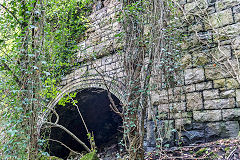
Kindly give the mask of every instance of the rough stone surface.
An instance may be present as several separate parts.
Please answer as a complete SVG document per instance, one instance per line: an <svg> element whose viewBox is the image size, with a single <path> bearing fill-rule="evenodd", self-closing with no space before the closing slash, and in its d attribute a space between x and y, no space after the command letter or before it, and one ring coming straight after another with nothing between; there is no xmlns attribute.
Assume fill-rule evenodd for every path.
<svg viewBox="0 0 240 160"><path fill-rule="evenodd" d="M206 79L211 80L221 79L229 76L228 73L227 73L220 68L216 66L217 67L213 66L208 66L210 67L205 68L205 73Z"/></svg>
<svg viewBox="0 0 240 160"><path fill-rule="evenodd" d="M193 119L198 122L203 122L214 121L218 121L222 120L221 114L221 110L207 110L203 111L193 111Z"/></svg>
<svg viewBox="0 0 240 160"><path fill-rule="evenodd" d="M203 130L193 130L189 131L183 131L182 134L183 140L185 145L188 145L192 143L198 144L200 143L204 143L205 141L204 139L205 135Z"/></svg>
<svg viewBox="0 0 240 160"><path fill-rule="evenodd" d="M226 87L229 89L238 88L239 86L239 84L236 79L232 78L228 79L226 81Z"/></svg>
<svg viewBox="0 0 240 160"><path fill-rule="evenodd" d="M147 125L147 138L146 139L148 148L149 147L154 147L156 144L156 140L155 136L156 138L154 130L155 129L155 125L153 121L148 121L146 125Z"/></svg>
<svg viewBox="0 0 240 160"><path fill-rule="evenodd" d="M221 27L228 24L232 24L233 22L232 12L231 9L228 9L212 14L209 21L210 21L212 27L213 26L215 28Z"/></svg>
<svg viewBox="0 0 240 160"><path fill-rule="evenodd" d="M240 106L240 89L237 89L236 92L236 100L239 104Z"/></svg>
<svg viewBox="0 0 240 160"><path fill-rule="evenodd" d="M223 126L222 125L223 131L222 130L221 135L222 137L220 138L235 137L237 137L239 133L239 122L237 121L229 121L225 122Z"/></svg>
<svg viewBox="0 0 240 160"><path fill-rule="evenodd" d="M234 50L236 50L240 49L240 36L236 36L238 37L234 38L232 44L233 42L232 46Z"/></svg>
<svg viewBox="0 0 240 160"><path fill-rule="evenodd" d="M184 118L180 119L176 119L175 121L175 125L176 129L178 129L182 128L186 125L190 125L192 122L193 121L189 118Z"/></svg>
<svg viewBox="0 0 240 160"><path fill-rule="evenodd" d="M198 9L199 8L203 8L207 6L207 0L200 0L196 1L190 1L193 3L189 3L185 4L184 8L186 13L192 12L196 12Z"/></svg>
<svg viewBox="0 0 240 160"><path fill-rule="evenodd" d="M234 108L235 106L235 99L231 98L232 99L222 99L208 100L204 101L204 105L205 109L215 109L230 108Z"/></svg>
<svg viewBox="0 0 240 160"><path fill-rule="evenodd" d="M195 88L195 86L197 85L193 84L191 85L189 85L185 86L185 92L191 92L195 91L196 86Z"/></svg>
<svg viewBox="0 0 240 160"><path fill-rule="evenodd" d="M235 90L227 90L225 91L221 91L220 93L220 97L223 98L231 98L236 96L236 94Z"/></svg>
<svg viewBox="0 0 240 160"><path fill-rule="evenodd" d="M186 97L187 97L187 109L188 111L197 110L201 110L203 107L202 98L202 94L199 92L196 92L192 93L188 93Z"/></svg>
<svg viewBox="0 0 240 160"><path fill-rule="evenodd" d="M192 69L187 69L185 72L185 83L188 84L199 82L203 81L204 79L204 70L201 68L196 68Z"/></svg>
<svg viewBox="0 0 240 160"><path fill-rule="evenodd" d="M223 120L240 120L240 108L234 108L232 109L226 109L222 110L223 118Z"/></svg>
<svg viewBox="0 0 240 160"><path fill-rule="evenodd" d="M221 88L225 87L225 81L227 80L223 79L217 79L219 80L215 80L213 81L214 85L214 88Z"/></svg>
<svg viewBox="0 0 240 160"><path fill-rule="evenodd" d="M148 110L148 118L146 126L147 134L145 144L147 151L153 148L155 141L153 131L154 123L151 121L155 115L159 119L157 128L160 130L166 141L172 140L174 134L172 130L182 128L186 129L182 133L186 143L199 143L215 139L226 137L236 136L239 125L238 123L240 115L240 87L237 81L229 74L221 69L221 64L226 64L227 59L236 68L237 62L234 56L240 55L240 40L239 36L240 30L240 0L181 0L180 3L185 10L188 23L183 24L182 33L187 34L181 45L184 54L180 60L183 64L181 68L184 72L182 83L177 85L174 89L170 88L155 88L150 92L152 108ZM115 35L121 32L122 26L115 20L119 17L118 13L121 8L121 4L112 0L105 0L102 7L96 8L89 18L91 24L86 32L86 39L79 44L80 48L78 62L84 62L83 65L67 76L63 78L60 88L62 92L52 104L56 104L63 94L78 89L95 87L106 89L103 79L94 68L100 72L110 86L110 91L125 104L126 100L124 96L126 90L125 75L121 55L114 51L123 49L124 43L119 41ZM207 11L210 16L211 27L195 15L201 14L200 7L203 11ZM151 78L151 84L159 84L158 77L162 73L156 73L156 77ZM93 52L97 58L91 62L87 62L91 57ZM149 34L150 27L146 26L144 30L145 35ZM218 39L221 46L216 46ZM215 63L217 58L219 63ZM197 30L197 34L193 31ZM213 31L212 27L216 28Z"/></svg>
<svg viewBox="0 0 240 160"><path fill-rule="evenodd" d="M225 9L230 8L234 6L239 4L240 3L239 0L220 0L222 1L217 1L216 4L216 10L219 11Z"/></svg>
<svg viewBox="0 0 240 160"><path fill-rule="evenodd" d="M213 89L215 90L207 90L203 91L203 94L204 100L214 99L219 98L219 90L217 89Z"/></svg>

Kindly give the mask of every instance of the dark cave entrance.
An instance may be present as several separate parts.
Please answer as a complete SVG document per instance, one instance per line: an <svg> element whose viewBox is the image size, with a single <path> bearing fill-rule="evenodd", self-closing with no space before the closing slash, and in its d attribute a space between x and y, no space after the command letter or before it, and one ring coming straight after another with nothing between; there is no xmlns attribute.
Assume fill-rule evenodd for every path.
<svg viewBox="0 0 240 160"><path fill-rule="evenodd" d="M105 147L110 146L117 143L121 137L121 128L122 122L121 117L111 110L110 106L110 102L106 90L101 89L97 88L89 88L77 92L75 99L78 101L77 105L78 105L84 119L90 132L93 132L97 148L100 150ZM59 123L68 129L73 133L86 144L90 147L89 142L87 138L87 132L85 129L76 107L72 103L67 103L65 106L57 105L56 110L60 117ZM61 141L73 150L80 152L84 151L84 148L79 144L69 135L64 131L59 128L51 128L50 133L50 139ZM53 141L49 141L48 151L50 155L66 159L69 154L69 150L60 144ZM112 97L116 105L121 109L121 105L118 98L112 94ZM54 123L55 116L53 116L52 120Z"/></svg>

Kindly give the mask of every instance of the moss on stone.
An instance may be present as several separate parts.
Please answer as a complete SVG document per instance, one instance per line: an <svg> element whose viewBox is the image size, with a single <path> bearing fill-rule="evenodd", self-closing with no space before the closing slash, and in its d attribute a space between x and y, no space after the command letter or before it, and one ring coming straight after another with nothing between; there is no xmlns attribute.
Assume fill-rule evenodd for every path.
<svg viewBox="0 0 240 160"><path fill-rule="evenodd" d="M238 81L232 78L228 79L226 81L226 87L229 89L238 88L239 87L239 83L237 82Z"/></svg>
<svg viewBox="0 0 240 160"><path fill-rule="evenodd" d="M214 82L214 88L223 88L225 85L225 79L220 79L212 81Z"/></svg>
<svg viewBox="0 0 240 160"><path fill-rule="evenodd" d="M198 57L196 60L195 65L199 66L203 66L208 63L208 60L206 56L200 56L202 57Z"/></svg>

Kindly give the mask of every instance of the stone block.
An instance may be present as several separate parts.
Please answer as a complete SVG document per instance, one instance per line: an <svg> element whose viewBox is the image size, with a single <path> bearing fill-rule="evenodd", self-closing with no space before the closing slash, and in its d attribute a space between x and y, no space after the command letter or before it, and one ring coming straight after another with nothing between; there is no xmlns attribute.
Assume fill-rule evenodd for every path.
<svg viewBox="0 0 240 160"><path fill-rule="evenodd" d="M190 92L194 92L195 90L195 88L196 84L191 84L193 85L186 85L185 87L185 91L186 93Z"/></svg>
<svg viewBox="0 0 240 160"><path fill-rule="evenodd" d="M240 89L237 89L236 92L236 100L240 106Z"/></svg>
<svg viewBox="0 0 240 160"><path fill-rule="evenodd" d="M210 58L208 57L207 56L205 53L194 53L193 56L193 65L196 66L203 66L208 63L210 62Z"/></svg>
<svg viewBox="0 0 240 160"><path fill-rule="evenodd" d="M181 111L187 110L186 109L186 103L184 102L174 102L176 103L172 103L170 106L170 111L176 112Z"/></svg>
<svg viewBox="0 0 240 160"><path fill-rule="evenodd" d="M191 1L191 3L188 3L184 5L184 9L187 14L190 13L196 12L197 11L201 8L207 8L208 5L207 0L200 0L196 1Z"/></svg>
<svg viewBox="0 0 240 160"><path fill-rule="evenodd" d="M155 125L153 121L148 121L146 124L147 128L146 126L147 130L146 128L147 132L146 130L146 136L147 146L153 146L153 148L156 144L156 137L155 139L156 136L154 131L155 129Z"/></svg>
<svg viewBox="0 0 240 160"><path fill-rule="evenodd" d="M204 123L193 122L192 125L192 129L196 130L194 129L196 129L200 130L201 128L201 130L204 129Z"/></svg>
<svg viewBox="0 0 240 160"><path fill-rule="evenodd" d="M182 61L183 68L186 68L191 67L192 58L190 54L184 54L181 61Z"/></svg>
<svg viewBox="0 0 240 160"><path fill-rule="evenodd" d="M186 94L187 108L188 111L199 110L201 110L203 108L202 99L202 94L199 92L193 92L195 93L190 93Z"/></svg>
<svg viewBox="0 0 240 160"><path fill-rule="evenodd" d="M235 22L240 22L240 13L235 13L234 16Z"/></svg>
<svg viewBox="0 0 240 160"><path fill-rule="evenodd" d="M215 89L211 90L204 90L203 93L204 100L214 99L219 98L219 90L218 89Z"/></svg>
<svg viewBox="0 0 240 160"><path fill-rule="evenodd" d="M160 113L165 112L169 112L170 107L169 104L159 104L158 107L158 112Z"/></svg>
<svg viewBox="0 0 240 160"><path fill-rule="evenodd" d="M196 90L200 90L211 89L213 85L212 81L208 81L210 82L204 82L196 84Z"/></svg>
<svg viewBox="0 0 240 160"><path fill-rule="evenodd" d="M209 139L208 140L208 141L212 141L216 140L220 138L221 131L221 127L219 122L214 122L216 123L208 123L206 124L205 133L205 138Z"/></svg>
<svg viewBox="0 0 240 160"><path fill-rule="evenodd" d="M233 7L233 11L234 17L235 22L240 22L240 5Z"/></svg>
<svg viewBox="0 0 240 160"><path fill-rule="evenodd" d="M213 13L215 14L210 15L210 17L209 21L211 25L211 27L216 28L224 26L230 24L234 23L233 22L232 12L231 9L227 9L219 12Z"/></svg>
<svg viewBox="0 0 240 160"><path fill-rule="evenodd" d="M214 61L221 61L231 58L231 50L230 46L220 46L219 48L215 48L211 50L209 54L214 58Z"/></svg>
<svg viewBox="0 0 240 160"><path fill-rule="evenodd" d="M226 91L221 91L220 93L220 97L223 98L231 98L236 96L236 94L235 90L224 90Z"/></svg>
<svg viewBox="0 0 240 160"><path fill-rule="evenodd" d="M224 27L217 29L216 30L218 37L219 35L218 39L224 39L229 38L229 37L238 35L240 31L240 23L235 23L237 24L228 25Z"/></svg>
<svg viewBox="0 0 240 160"><path fill-rule="evenodd" d="M181 134L183 140L183 144L185 145L194 144L204 143L205 141L205 137L204 139L205 133L204 135L204 130L193 130L189 131L183 131Z"/></svg>
<svg viewBox="0 0 240 160"><path fill-rule="evenodd" d="M226 79L226 85L227 89L232 89L240 87L239 86L239 84L237 80L233 78L228 78L230 79Z"/></svg>
<svg viewBox="0 0 240 160"><path fill-rule="evenodd" d="M221 128L222 126L221 138L226 138L237 137L239 133L239 125L238 121L226 121L228 122L223 122Z"/></svg>
<svg viewBox="0 0 240 160"><path fill-rule="evenodd" d="M221 79L224 78L229 77L229 74L221 69L220 67L216 66L209 66L205 68L205 73L206 79L211 80Z"/></svg>
<svg viewBox="0 0 240 160"><path fill-rule="evenodd" d="M192 122L191 118L185 118L181 119L176 119L175 122L175 128L177 129L184 128L185 125L190 125Z"/></svg>
<svg viewBox="0 0 240 160"><path fill-rule="evenodd" d="M227 120L225 121L230 120L240 120L240 108L235 108L231 109L223 109L222 112L223 116L223 120Z"/></svg>
<svg viewBox="0 0 240 160"><path fill-rule="evenodd" d="M215 80L213 81L214 87L215 88L221 88L225 87L225 79L217 79L219 80Z"/></svg>
<svg viewBox="0 0 240 160"><path fill-rule="evenodd" d="M229 121L227 122L222 122L208 123L206 126L205 132L205 136L207 141L213 141L222 138L231 138L236 137L238 136L239 128L239 123L236 121Z"/></svg>
<svg viewBox="0 0 240 160"><path fill-rule="evenodd" d="M203 68L195 68L193 69L189 69L185 70L185 83L188 84L195 83L199 82L204 81L204 72Z"/></svg>
<svg viewBox="0 0 240 160"><path fill-rule="evenodd" d="M177 119L188 118L192 118L192 112L178 112L174 113L170 113L170 118L173 119Z"/></svg>
<svg viewBox="0 0 240 160"><path fill-rule="evenodd" d="M206 110L202 111L193 111L193 119L197 122L206 122L211 121L209 122L214 121L218 121L222 120L221 114L221 110Z"/></svg>
<svg viewBox="0 0 240 160"><path fill-rule="evenodd" d="M235 100L234 98L231 98L227 99L222 99L208 100L204 101L204 108L207 109L217 109L230 108L234 108L235 106Z"/></svg>
<svg viewBox="0 0 240 160"><path fill-rule="evenodd" d="M220 0L222 1L217 1L215 4L216 10L219 11L229 8L231 8L236 5L240 4L239 0Z"/></svg>
<svg viewBox="0 0 240 160"><path fill-rule="evenodd" d="M232 44L232 48L235 50L239 50L240 48L240 36L237 36L237 37L233 39Z"/></svg>

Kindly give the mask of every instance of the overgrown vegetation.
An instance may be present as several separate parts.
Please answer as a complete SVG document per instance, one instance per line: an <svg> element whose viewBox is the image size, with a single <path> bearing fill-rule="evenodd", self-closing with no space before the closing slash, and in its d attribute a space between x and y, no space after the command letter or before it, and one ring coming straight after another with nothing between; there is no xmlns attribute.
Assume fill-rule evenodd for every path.
<svg viewBox="0 0 240 160"><path fill-rule="evenodd" d="M0 17L0 25L1 29L0 36L0 59L1 69L0 76L2 80L0 83L1 107L2 144L0 149L2 154L1 158L6 159L10 158L19 159L38 159L38 153L41 149L38 127L39 115L44 111L49 99L53 98L57 94L56 85L66 73L68 73L71 67L75 63L78 39L83 34L87 27L88 21L86 17L91 10L91 1L86 0L80 1L73 0L69 1L62 0L60 1L51 1L33 0L21 1L9 0L0 3L1 10Z"/></svg>
<svg viewBox="0 0 240 160"><path fill-rule="evenodd" d="M51 0L46 2L42 0L7 0L0 3L0 81L0 110L2 129L0 152L3 159L39 159L49 154L42 150L47 139L40 139L40 127L59 127L68 133L89 152L86 157L96 158L96 149L93 136L85 125L91 145L90 149L77 137L72 134L67 128L58 124L58 116L54 109L46 107L50 100L54 99L59 92L57 86L63 77L69 73L75 67L79 65L77 61L78 43L85 39L84 35L89 23L87 17L91 12L93 0ZM199 23L207 23L214 35L213 39L202 40L197 30L191 31L202 46L212 48L213 44L220 52L220 56L205 52L206 56L212 58L210 64L214 66L218 65L231 75L239 84L239 53L234 49L234 56L229 57L221 49L220 38L230 39L235 36L226 34L212 26L206 8L199 7L200 12L195 15L188 15L176 0L123 0L123 7L118 19L124 30L116 35L124 45L121 55L124 68L126 84L126 102L120 112L113 102L111 107L122 116L124 133L121 145L126 149L130 160L144 160L144 153L145 121L147 117L151 118L155 125L156 145L161 156L163 147L170 147L164 141L167 135L164 125L157 124L163 119L157 108L158 104L151 104L151 92L156 91L167 91L167 105L173 102L172 99L178 99L181 106L184 83L183 74L186 64L182 64L184 43L188 37L184 29L186 24L191 25L191 18L199 19ZM38 119L47 109L57 117L56 123ZM64 104L71 101L77 108L73 95L69 94L58 103ZM210 155L207 149L203 148L197 151L195 156L201 157L205 154ZM178 106L168 108L169 113L179 113ZM199 59L197 65L202 66L210 62ZM169 132L174 134L178 137L182 136L175 129ZM176 144L181 145L181 137ZM96 68L96 72L104 78ZM110 86L106 83L108 91ZM170 94L175 95L170 98ZM178 92L177 94L169 92Z"/></svg>

